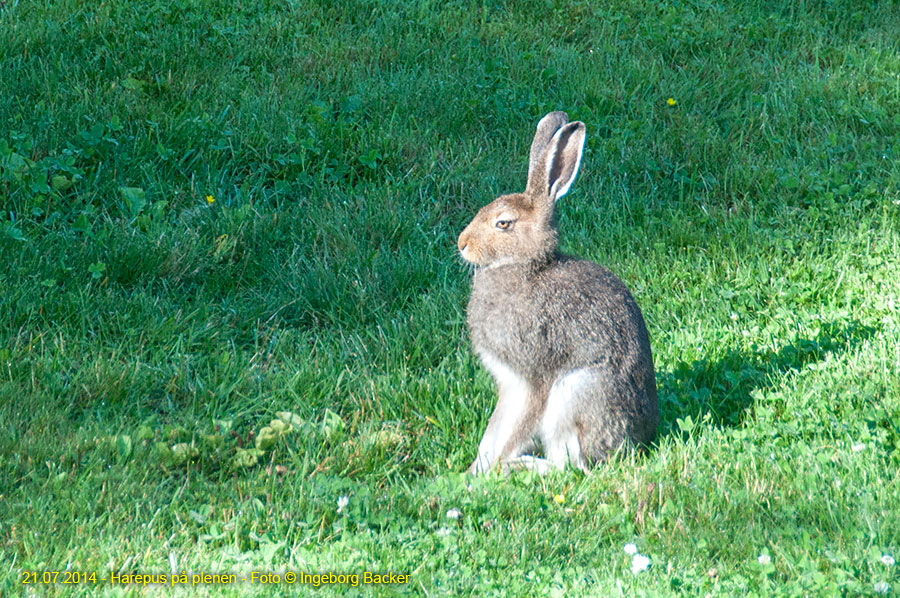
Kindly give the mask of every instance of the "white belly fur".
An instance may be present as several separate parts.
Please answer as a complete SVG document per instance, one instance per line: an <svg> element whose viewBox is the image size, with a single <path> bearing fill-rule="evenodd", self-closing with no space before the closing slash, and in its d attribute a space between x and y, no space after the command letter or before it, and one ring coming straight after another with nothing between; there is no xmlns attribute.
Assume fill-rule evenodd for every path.
<svg viewBox="0 0 900 598"><path fill-rule="evenodd" d="M540 439L544 449L545 457L556 467L563 468L569 463L584 470L586 465L582 453L575 423L576 410L578 406L578 397L583 389L591 384L593 376L588 367L572 370L556 380L549 390L543 413L535 417L528 417L522 412L529 404L528 396L531 391L528 381L490 352L479 349L478 353L482 362L494 379L498 388L497 414L499 418L497 428L486 434L479 446L479 455L482 460L495 458L503 448L502 444L515 433L515 426L528 421L538 421L538 427L529 434Z"/></svg>
<svg viewBox="0 0 900 598"><path fill-rule="evenodd" d="M593 375L588 368L580 368L569 372L555 381L549 391L544 411L540 421L540 437L544 448L545 456L556 467L564 467L568 463L584 469L586 465L582 455L576 424L579 394L592 383Z"/></svg>
<svg viewBox="0 0 900 598"><path fill-rule="evenodd" d="M483 470L487 470L501 454L509 439L516 435L517 427L521 425L531 389L527 381L494 355L484 350L477 350L482 362L494 379L498 389L498 400L489 425L479 445L479 461Z"/></svg>

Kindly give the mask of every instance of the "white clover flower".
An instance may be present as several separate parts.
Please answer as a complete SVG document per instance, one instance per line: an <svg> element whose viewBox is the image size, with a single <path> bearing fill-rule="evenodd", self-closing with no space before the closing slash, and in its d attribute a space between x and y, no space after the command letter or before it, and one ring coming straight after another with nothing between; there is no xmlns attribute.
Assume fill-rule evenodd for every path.
<svg viewBox="0 0 900 598"><path fill-rule="evenodd" d="M888 554L884 554L880 559L882 563L888 566L893 566L897 563L896 562L893 556Z"/></svg>
<svg viewBox="0 0 900 598"><path fill-rule="evenodd" d="M876 593L883 594L889 594L891 587L886 581L882 581L874 584L874 589Z"/></svg>
<svg viewBox="0 0 900 598"><path fill-rule="evenodd" d="M650 567L651 561L649 556L643 555L639 553L635 553L632 557L632 561L631 570L633 574L637 574L641 572L645 571Z"/></svg>
<svg viewBox="0 0 900 598"><path fill-rule="evenodd" d="M866 447L867 446L863 443L859 443L852 445L852 447L851 448L853 452L859 452L863 451Z"/></svg>
<svg viewBox="0 0 900 598"><path fill-rule="evenodd" d="M337 500L338 509L337 510L338 513L342 512L349 504L349 497L345 495L341 495Z"/></svg>
<svg viewBox="0 0 900 598"><path fill-rule="evenodd" d="M757 559L758 563L762 565L767 565L771 563L771 557L767 554L760 554Z"/></svg>
<svg viewBox="0 0 900 598"><path fill-rule="evenodd" d="M452 532L451 528L445 527L441 527L441 528L436 531L438 532L436 532L438 536L443 537L449 536Z"/></svg>
<svg viewBox="0 0 900 598"><path fill-rule="evenodd" d="M451 508L446 512L446 516L448 519L459 520L462 515L461 511L455 508Z"/></svg>
<svg viewBox="0 0 900 598"><path fill-rule="evenodd" d="M623 548L625 553L629 555L634 555L639 551L634 543L626 543Z"/></svg>

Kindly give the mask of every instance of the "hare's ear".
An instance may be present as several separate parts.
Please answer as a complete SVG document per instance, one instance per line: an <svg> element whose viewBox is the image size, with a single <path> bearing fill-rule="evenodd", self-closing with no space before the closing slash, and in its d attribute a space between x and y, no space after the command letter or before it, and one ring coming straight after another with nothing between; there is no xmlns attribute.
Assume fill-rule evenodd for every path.
<svg viewBox="0 0 900 598"><path fill-rule="evenodd" d="M548 114L542 118L538 124L534 139L531 146L528 174L527 191L531 190L533 176L538 164L541 160L545 149L555 133L569 120L565 112L557 111Z"/></svg>
<svg viewBox="0 0 900 598"><path fill-rule="evenodd" d="M581 122L572 122L563 126L556 132L548 143L541 158L538 162L530 176L527 191L538 197L547 197L552 203L567 193L577 175L583 153L583 149L586 137L586 126Z"/></svg>

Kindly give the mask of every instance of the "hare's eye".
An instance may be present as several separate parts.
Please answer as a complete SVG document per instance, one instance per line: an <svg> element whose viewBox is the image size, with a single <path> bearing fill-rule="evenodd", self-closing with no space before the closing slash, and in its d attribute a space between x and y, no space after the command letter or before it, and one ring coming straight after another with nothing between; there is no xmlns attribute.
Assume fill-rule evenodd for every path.
<svg viewBox="0 0 900 598"><path fill-rule="evenodd" d="M496 228L497 228L501 230L508 230L511 226L512 224L512 220L498 220L495 224Z"/></svg>

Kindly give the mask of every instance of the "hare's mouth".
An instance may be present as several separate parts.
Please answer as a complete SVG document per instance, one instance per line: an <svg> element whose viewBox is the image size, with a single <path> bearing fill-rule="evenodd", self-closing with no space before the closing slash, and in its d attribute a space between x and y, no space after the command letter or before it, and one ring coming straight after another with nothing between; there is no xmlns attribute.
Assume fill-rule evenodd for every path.
<svg viewBox="0 0 900 598"><path fill-rule="evenodd" d="M470 250L470 246L466 245L458 252L463 261L477 270L489 270L513 264L517 262L516 258L509 256L505 256L499 257L490 261L484 261L482 254L474 255Z"/></svg>
<svg viewBox="0 0 900 598"><path fill-rule="evenodd" d="M488 263L484 262L482 253L477 251L472 251L470 245L465 245L459 252L460 257L468 264L477 267L483 267L489 265Z"/></svg>
<svg viewBox="0 0 900 598"><path fill-rule="evenodd" d="M458 251L458 255L462 264L466 267L470 275L474 274L478 268L478 264L470 259L472 258L466 254L466 247L462 250Z"/></svg>

